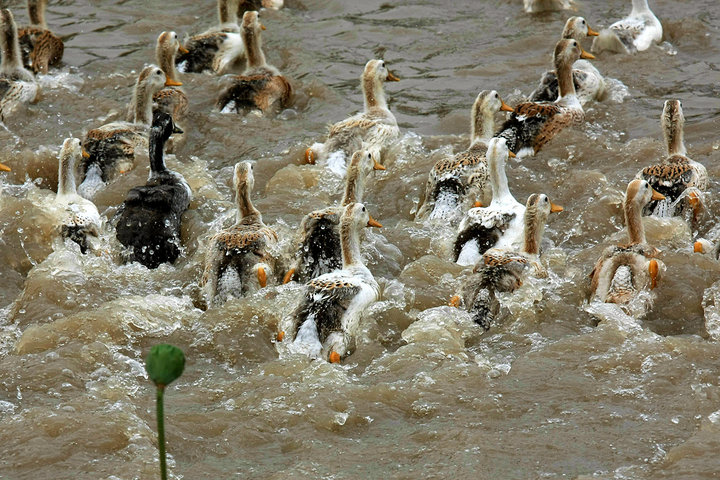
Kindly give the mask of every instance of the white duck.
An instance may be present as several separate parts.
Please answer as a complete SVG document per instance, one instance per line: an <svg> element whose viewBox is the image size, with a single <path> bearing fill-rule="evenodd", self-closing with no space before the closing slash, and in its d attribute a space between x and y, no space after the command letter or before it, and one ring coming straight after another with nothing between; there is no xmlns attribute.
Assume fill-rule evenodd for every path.
<svg viewBox="0 0 720 480"><path fill-rule="evenodd" d="M524 10L528 13L535 13L549 11L566 10L575 8L574 0L524 0Z"/></svg>
<svg viewBox="0 0 720 480"><path fill-rule="evenodd" d="M328 160L332 167L337 163L339 171L343 171L347 158L353 152L363 148L363 144L384 164L382 154L386 147L399 136L399 129L394 115L389 111L383 85L385 81L399 81L399 78L391 73L383 60L369 60L366 65L361 77L361 85L364 96L364 111L331 126L325 143L315 143L305 151L306 162L312 164L320 160Z"/></svg>
<svg viewBox="0 0 720 480"><path fill-rule="evenodd" d="M554 63L558 81L559 97L553 102L524 102L516 105L515 111L502 126L497 136L505 138L509 148L513 153L534 155L549 141L565 128L582 122L584 118L584 111L576 94L572 72L573 64L580 58L592 59L594 57L583 50L576 39L562 39L556 45L554 53Z"/></svg>
<svg viewBox="0 0 720 480"><path fill-rule="evenodd" d="M643 207L651 200L662 200L663 195L655 191L646 181L635 179L629 183L623 205L629 240L629 244L607 247L597 261L590 275L591 281L591 298L600 302L626 304L632 300L641 290L655 289L659 275L664 269L663 263L655 258L659 253L657 249L647 244L641 214Z"/></svg>
<svg viewBox="0 0 720 480"><path fill-rule="evenodd" d="M90 201L77 194L75 179L75 163L82 158L82 149L79 138L69 138L64 141L59 157L58 189L55 201L56 205L64 211L60 227L61 233L64 238L69 238L79 245L82 253L97 249L97 242L99 238L101 229L101 220L96 206Z"/></svg>
<svg viewBox="0 0 720 480"><path fill-rule="evenodd" d="M649 202L644 209L644 213L662 217L670 217L676 215L682 215L687 211L692 211L692 220L696 222L702 210L702 192L707 191L708 181L708 175L705 166L687 157L684 142L684 118L681 102L677 100L667 100L664 104L663 112L661 118L661 126L667 147L667 156L661 163L649 166L643 169L637 174L635 178L645 180L657 191L663 194L665 198L661 200Z"/></svg>
<svg viewBox="0 0 720 480"><path fill-rule="evenodd" d="M372 219L363 203L353 203L345 207L340 223L343 268L320 276L307 283L305 296L296 312L291 316L283 321L290 336L288 349L298 353L303 352L314 358L324 358L335 364L350 353L358 333L360 318L369 305L378 299L379 287L372 274L363 263L360 251L359 237L360 229L366 226L381 226ZM277 338L282 339L286 335L281 331Z"/></svg>
<svg viewBox="0 0 720 480"><path fill-rule="evenodd" d="M0 12L0 49L2 53L2 59L0 63L0 120L4 121L18 106L36 101L40 90L33 74L23 66L19 45L17 27L12 13L4 8Z"/></svg>
<svg viewBox="0 0 720 480"><path fill-rule="evenodd" d="M486 155L488 143L492 137L495 129L494 115L499 111L513 111L512 107L505 104L495 90L479 92L471 109L470 144L465 151L458 153L452 158L444 158L436 162L429 174L423 197L420 201L417 217L433 219L444 219L452 222L460 213L460 208L468 202L473 203L478 202L483 205L488 205L492 198Z"/></svg>
<svg viewBox="0 0 720 480"><path fill-rule="evenodd" d="M476 207L469 210L459 225L458 232L454 245L454 260L461 265L475 265L487 250L494 247L507 248L522 242L523 236L523 218L525 211L525 206L519 203L510 192L505 171L505 162L510 154L504 139L495 137L491 139L488 145L487 156L489 171L489 178L492 190L492 201L488 207Z"/></svg>
<svg viewBox="0 0 720 480"><path fill-rule="evenodd" d="M586 60L580 59L573 63L572 70L573 80L577 96L583 106L594 100L600 100L605 92L605 82L603 77L594 65ZM529 98L530 102L555 101L559 93L557 73L553 70L545 72L539 85ZM574 39L580 43L586 37L599 35L592 29L584 18L575 16L568 19L562 33L561 39Z"/></svg>
<svg viewBox="0 0 720 480"><path fill-rule="evenodd" d="M594 53L606 50L621 53L631 54L646 50L654 43L658 43L662 40L663 30L660 22L650 9L647 0L632 0L632 10L629 16L612 24L608 29L601 30L598 37L594 41L591 49Z"/></svg>
<svg viewBox="0 0 720 480"><path fill-rule="evenodd" d="M533 264L535 272L541 275L545 274L539 260L540 246L549 213L563 211L562 207L552 203L545 194L533 194L527 199L524 217L524 245L520 251L494 248L484 253L481 261L476 264L472 275L462 288L461 294L451 298L450 305L456 307L465 306L473 317L474 321L488 331L499 310L499 303L496 297L496 292L512 292L522 285L526 267Z"/></svg>

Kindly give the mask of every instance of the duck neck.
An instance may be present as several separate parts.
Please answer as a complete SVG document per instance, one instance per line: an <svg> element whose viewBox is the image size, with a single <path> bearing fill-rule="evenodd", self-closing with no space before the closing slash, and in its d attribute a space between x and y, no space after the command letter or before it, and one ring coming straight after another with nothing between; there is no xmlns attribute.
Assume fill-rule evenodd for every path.
<svg viewBox="0 0 720 480"><path fill-rule="evenodd" d="M473 110L472 115L473 116L471 124L471 145L481 141L485 143L493 137L495 125L494 119L492 115L485 114L478 108Z"/></svg>
<svg viewBox="0 0 720 480"><path fill-rule="evenodd" d="M363 84L364 100L365 112L373 108L378 108L387 109L387 103L383 87L381 81L376 79L373 77L363 77Z"/></svg>
<svg viewBox="0 0 720 480"><path fill-rule="evenodd" d="M541 241L544 231L545 226L537 214L536 209L527 208L525 213L524 248L525 253L533 255L538 255Z"/></svg>
<svg viewBox="0 0 720 480"><path fill-rule="evenodd" d="M0 46L2 50L2 59L0 63L0 70L5 74L11 74L23 69L21 62L20 52L18 39L17 30L15 25L6 25L4 29L0 34Z"/></svg>
<svg viewBox="0 0 720 480"><path fill-rule="evenodd" d="M559 62L556 66L557 77L558 81L559 95L558 100L567 98L576 95L572 71L572 64L565 62Z"/></svg>
<svg viewBox="0 0 720 480"><path fill-rule="evenodd" d="M237 215L236 220L238 224L248 217L253 216L260 217L260 213L254 206L250 197L250 189L246 181L239 183L236 193Z"/></svg>
<svg viewBox="0 0 720 480"><path fill-rule="evenodd" d="M644 228L642 221L640 208L633 202L625 202L624 209L625 219L629 236L630 244L641 244L646 243Z"/></svg>
<svg viewBox="0 0 720 480"><path fill-rule="evenodd" d="M359 243L359 234L357 226L351 218L344 218L341 222L340 229L341 245L344 269L354 265L362 264Z"/></svg>
<svg viewBox="0 0 720 480"><path fill-rule="evenodd" d="M47 25L45 20L45 16L46 0L28 0L27 5L28 10L28 14L31 25L40 27L47 30Z"/></svg>
<svg viewBox="0 0 720 480"><path fill-rule="evenodd" d="M230 23L236 23L236 11L231 11L231 0L218 0L218 16L220 25L224 25Z"/></svg>
<svg viewBox="0 0 720 480"><path fill-rule="evenodd" d="M58 179L58 187L57 194L60 196L76 194L76 185L74 172L75 164L75 160L72 154L61 155Z"/></svg>
<svg viewBox="0 0 720 480"><path fill-rule="evenodd" d="M166 139L162 138L161 136L156 134L155 130L151 129L149 149L151 176L154 174L168 172L167 168L165 164L163 150Z"/></svg>
<svg viewBox="0 0 720 480"><path fill-rule="evenodd" d="M682 127L674 123L664 130L667 147L668 155L686 155L686 149L684 143L684 135Z"/></svg>
<svg viewBox="0 0 720 480"><path fill-rule="evenodd" d="M649 6L647 0L632 0L632 10L631 15L633 15L645 12L650 11Z"/></svg>
<svg viewBox="0 0 720 480"><path fill-rule="evenodd" d="M178 82L178 73L175 67L175 53L171 50L166 50L162 45L158 45L156 53L156 57L158 64L161 69L165 74L167 78Z"/></svg>
<svg viewBox="0 0 720 480"><path fill-rule="evenodd" d="M352 165L348 171L345 185L345 189L341 205L344 207L352 203L361 202L364 194L364 182L361 178L359 166L357 165Z"/></svg>
<svg viewBox="0 0 720 480"><path fill-rule="evenodd" d="M258 68L266 65L266 60L263 51L262 52L260 37L258 33L252 29L243 28L243 39L246 51L248 69Z"/></svg>
<svg viewBox="0 0 720 480"><path fill-rule="evenodd" d="M492 202L498 201L510 195L507 178L505 171L505 160L497 157L498 156L493 156L493 161L489 162L490 169L489 173L493 195Z"/></svg>
<svg viewBox="0 0 720 480"><path fill-rule="evenodd" d="M133 100L134 104L134 119L135 123L149 124L152 118L152 93L147 83L145 82L139 82L135 88Z"/></svg>

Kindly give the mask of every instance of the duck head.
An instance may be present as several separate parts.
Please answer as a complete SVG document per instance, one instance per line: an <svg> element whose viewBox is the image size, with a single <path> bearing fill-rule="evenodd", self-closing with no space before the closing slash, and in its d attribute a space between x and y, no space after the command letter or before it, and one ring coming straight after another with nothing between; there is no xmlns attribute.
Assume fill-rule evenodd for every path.
<svg viewBox="0 0 720 480"><path fill-rule="evenodd" d="M166 75L166 80L165 85L170 86L182 86L182 82L177 80L178 76L175 66L175 58L178 52L185 53L189 52L180 43L177 33L173 31L164 31L158 37L156 44L156 59L160 67Z"/></svg>
<svg viewBox="0 0 720 480"><path fill-rule="evenodd" d="M156 110L153 114L153 119L151 129L151 136L163 142L170 138L171 135L175 133L184 133L173 121L172 116L160 110Z"/></svg>
<svg viewBox="0 0 720 480"><path fill-rule="evenodd" d="M546 194L533 194L528 197L524 218L525 228L524 251L529 254L538 254L546 223L550 213L558 213L563 211L562 207L551 202Z"/></svg>
<svg viewBox="0 0 720 480"><path fill-rule="evenodd" d="M367 62L361 76L361 83L365 99L365 110L375 107L387 109L387 103L385 97L383 86L384 82L389 81L399 81L399 78L389 71L385 61L375 59Z"/></svg>
<svg viewBox="0 0 720 480"><path fill-rule="evenodd" d="M505 103L500 97L496 90L483 90L477 96L473 104L471 111L471 142L478 140L488 141L492 138L494 130L494 116L496 112L503 111L513 112L515 110Z"/></svg>
<svg viewBox="0 0 720 480"><path fill-rule="evenodd" d="M588 36L598 36L599 33L591 29L586 20L582 17L574 16L576 17L571 17L567 20L562 34L562 38L567 39L574 39L579 41Z"/></svg>
<svg viewBox="0 0 720 480"><path fill-rule="evenodd" d="M626 192L624 204L624 209L625 219L630 239L630 244L646 243L643 224L641 216L643 207L648 204L651 200L662 200L666 198L663 195L653 189L647 181L637 179L629 182Z"/></svg>

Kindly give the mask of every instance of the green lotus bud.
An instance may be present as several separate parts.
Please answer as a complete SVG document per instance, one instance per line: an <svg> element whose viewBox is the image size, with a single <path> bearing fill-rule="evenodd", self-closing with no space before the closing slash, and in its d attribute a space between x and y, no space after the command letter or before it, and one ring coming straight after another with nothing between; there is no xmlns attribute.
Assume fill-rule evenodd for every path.
<svg viewBox="0 0 720 480"><path fill-rule="evenodd" d="M159 344L152 347L146 359L146 370L150 378L158 387L163 388L181 376L183 372L185 363L185 357L183 351L176 347L168 344Z"/></svg>

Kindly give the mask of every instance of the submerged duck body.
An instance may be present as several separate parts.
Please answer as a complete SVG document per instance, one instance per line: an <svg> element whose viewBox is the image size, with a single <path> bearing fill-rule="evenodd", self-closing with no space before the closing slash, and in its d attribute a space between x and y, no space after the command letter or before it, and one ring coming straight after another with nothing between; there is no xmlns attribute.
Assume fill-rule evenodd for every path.
<svg viewBox="0 0 720 480"><path fill-rule="evenodd" d="M442 159L435 163L429 174L421 204L418 209L418 218L443 219L452 222L460 213L460 209L467 204L477 201L484 205L488 205L492 198L492 190L490 185L486 155L488 143L495 129L494 115L499 111L513 111L513 109L504 103L495 90L479 92L471 111L471 142L466 150L457 154L451 159Z"/></svg>
<svg viewBox="0 0 720 480"><path fill-rule="evenodd" d="M283 280L287 282L294 278L300 282L306 282L323 274L331 272L342 267L342 252L339 226L341 217L346 206L352 203L361 202L363 198L366 178L372 170L384 170L370 152L363 150L354 153L348 168L345 185L345 191L340 205L314 211L304 217L298 229L298 236L296 258L294 265Z"/></svg>
<svg viewBox="0 0 720 480"><path fill-rule="evenodd" d="M305 154L306 162L313 164L321 160L328 160L330 156L336 153L340 154L339 162L344 166L347 158L355 151L361 148L367 148L384 164L382 155L387 146L399 137L399 129L395 117L389 110L383 86L385 81L398 81L399 79L388 70L383 60L371 60L366 64L361 77L361 84L364 95L364 111L348 118L331 126L325 143L316 143L307 149Z"/></svg>
<svg viewBox="0 0 720 480"><path fill-rule="evenodd" d="M379 286L361 259L359 241L359 229L373 221L363 203L348 204L343 211L340 228L341 229L343 265L342 269L319 276L306 284L306 292L297 310L284 322L287 326L289 350L293 352L304 353L313 358L320 358L333 362L338 362L352 351L358 333L360 319L365 309L379 297Z"/></svg>
<svg viewBox="0 0 720 480"><path fill-rule="evenodd" d="M202 282L208 304L223 301L232 296L238 297L252 293L267 286L269 277L271 285L275 262L268 250L278 240L275 231L263 223L261 214L253 205L250 196L254 183L252 166L248 161L235 164L234 174L237 208L237 221L233 226L212 236L208 245Z"/></svg>
<svg viewBox="0 0 720 480"><path fill-rule="evenodd" d="M155 268L164 263L173 263L180 254L180 227L182 215L188 207L192 197L192 193L187 183L182 175L166 168L162 148L173 132L181 133L173 123L171 117L163 112L155 112L150 133L150 174L146 185L131 189L115 217L116 237L121 244L131 249L131 258L150 268Z"/></svg>
<svg viewBox="0 0 720 480"><path fill-rule="evenodd" d="M583 106L592 101L600 100L604 96L605 90L605 81L596 67L586 60L581 59L574 62L572 66L572 77L577 97ZM530 94L529 101L534 102L553 102L559 97L559 87L556 70L545 72L538 87ZM579 42L586 37L599 35L591 29L584 17L570 17L566 23L561 38L566 39L574 39Z"/></svg>
<svg viewBox="0 0 720 480"><path fill-rule="evenodd" d="M592 52L599 52L606 50L615 52L632 54L646 50L654 43L658 43L662 40L663 32L661 23L650 9L647 0L632 0L632 10L629 16L612 24L609 28L601 30L598 37L593 41Z"/></svg>
<svg viewBox="0 0 720 480"><path fill-rule="evenodd" d="M223 111L232 111L239 112L257 109L264 113L274 109L287 107L291 104L292 94L292 88L286 77L280 74L279 70L266 62L261 43L261 31L266 28L259 23L257 11L248 11L243 14L242 28L241 32L243 37L247 61L247 67L243 74L231 77L230 84L221 94L217 102L217 108Z"/></svg>
<svg viewBox="0 0 720 480"><path fill-rule="evenodd" d="M624 206L625 219L628 230L629 244L608 247L597 261L591 274L591 298L600 302L626 304L635 298L640 292L655 289L660 274L664 269L662 262L655 258L658 253L657 249L647 244L641 215L642 209L651 199L662 200L663 196L654 190L646 181L635 179L628 185Z"/></svg>
<svg viewBox="0 0 720 480"><path fill-rule="evenodd" d="M152 96L160 90L166 83L167 78L161 69L152 65L142 69L135 85L131 107L133 113L131 122L113 122L88 131L83 141L83 147L86 153L81 169L83 181L77 190L84 198L91 198L101 189L118 175L135 167L135 153L148 147L148 136L149 124L152 118Z"/></svg>
<svg viewBox="0 0 720 480"><path fill-rule="evenodd" d="M557 43L554 55L554 64L558 76L560 96L553 103L524 102L516 106L515 111L500 129L497 136L506 139L510 151L517 154L528 153L533 156L549 141L561 131L569 126L581 123L584 118L584 112L581 104L576 94L572 76L572 64L580 58L595 58L583 51L575 39L563 39Z"/></svg>
<svg viewBox="0 0 720 480"><path fill-rule="evenodd" d="M31 25L20 29L18 34L24 65L36 73L47 74L50 66L56 66L61 62L64 52L64 44L61 38L48 29L45 19L45 12L47 5L47 0L28 0L27 5Z"/></svg>

